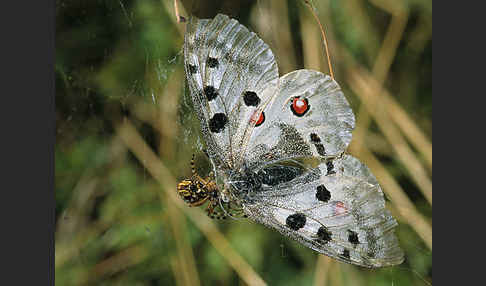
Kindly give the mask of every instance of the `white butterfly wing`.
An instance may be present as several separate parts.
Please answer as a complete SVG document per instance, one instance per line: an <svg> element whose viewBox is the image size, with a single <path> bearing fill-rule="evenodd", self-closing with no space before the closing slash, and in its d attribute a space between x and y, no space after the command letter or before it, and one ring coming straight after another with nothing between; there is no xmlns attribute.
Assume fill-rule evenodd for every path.
<svg viewBox="0 0 486 286"><path fill-rule="evenodd" d="M239 150L251 116L259 108L266 105L276 92L278 81L278 75L277 66L272 53L268 46L258 37L236 21L224 15L219 14L211 20L191 18L186 27L184 47L185 71L194 107L198 114L210 157L218 164L223 164L229 167L233 166L234 157L240 154Z"/></svg>
<svg viewBox="0 0 486 286"><path fill-rule="evenodd" d="M282 180L277 185L275 181L263 185L261 191L253 193L243 209L249 218L268 227L272 228L314 250L342 261L367 267L379 267L400 264L403 260L403 254L393 230L397 223L386 209L383 194L377 181L366 166L350 155L345 155L334 160L334 171L328 173L328 167L324 162L317 168L308 171L288 181Z"/></svg>
<svg viewBox="0 0 486 286"><path fill-rule="evenodd" d="M235 195L250 219L275 229L317 251L346 262L371 267L394 265L403 262L403 255L393 231L397 223L385 209L383 195L376 180L367 167L351 156L342 154L351 140L351 134L355 124L354 114L336 82L320 72L308 70L298 70L279 78L274 56L268 46L253 33L233 19L218 14L213 20L191 18L186 27L184 47L185 69L192 100L200 121L209 156L218 168L229 170L235 177L226 183L234 186ZM299 161L304 158L315 162L325 159L318 167L303 168ZM256 181L247 173L249 169L257 176Z"/></svg>
<svg viewBox="0 0 486 286"><path fill-rule="evenodd" d="M252 130L252 134L247 145L245 156L255 162L260 161L276 160L289 158L314 156L319 157L332 157L344 152L351 139L355 123L354 115L338 84L328 76L314 70L297 70L280 77L279 93L272 102L264 109L265 123L258 127L248 126Z"/></svg>

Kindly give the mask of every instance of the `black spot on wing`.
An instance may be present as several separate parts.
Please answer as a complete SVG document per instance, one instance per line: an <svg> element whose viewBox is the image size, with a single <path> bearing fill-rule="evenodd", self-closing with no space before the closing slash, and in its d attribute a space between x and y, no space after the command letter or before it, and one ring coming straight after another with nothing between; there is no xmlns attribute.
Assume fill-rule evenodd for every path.
<svg viewBox="0 0 486 286"><path fill-rule="evenodd" d="M322 143L320 143L321 141L320 137L315 133L311 133L310 136L311 141L314 145L315 146L317 151L319 155L324 156L325 156L325 149Z"/></svg>
<svg viewBox="0 0 486 286"><path fill-rule="evenodd" d="M211 68L217 68L219 64L219 61L215 58L209 57L207 61L207 65Z"/></svg>
<svg viewBox="0 0 486 286"><path fill-rule="evenodd" d="M206 86L203 91L206 96L209 102L210 101L214 99L218 96L218 92L216 90L213 86Z"/></svg>
<svg viewBox="0 0 486 286"><path fill-rule="evenodd" d="M348 249L344 249L341 255L341 257L349 260L350 258L350 253Z"/></svg>
<svg viewBox="0 0 486 286"><path fill-rule="evenodd" d="M320 137L315 133L311 133L310 136L311 141L314 143L320 143L321 141Z"/></svg>
<svg viewBox="0 0 486 286"><path fill-rule="evenodd" d="M246 91L244 94L244 101L246 106L256 106L260 103L260 99L255 92L251 91Z"/></svg>
<svg viewBox="0 0 486 286"><path fill-rule="evenodd" d="M355 232L351 230L348 230L349 235L348 236L348 241L356 246L356 245L360 243L358 238L358 234Z"/></svg>
<svg viewBox="0 0 486 286"><path fill-rule="evenodd" d="M228 121L228 119L226 115L222 113L217 113L210 119L209 123L209 127L210 131L214 133L218 133L222 131Z"/></svg>
<svg viewBox="0 0 486 286"><path fill-rule="evenodd" d="M190 74L194 74L198 72L198 70L196 66L194 65L189 64L187 68Z"/></svg>
<svg viewBox="0 0 486 286"><path fill-rule="evenodd" d="M329 201L331 197L331 193L326 189L324 185L319 185L318 187L317 185L316 197L319 201L326 202L328 202Z"/></svg>
<svg viewBox="0 0 486 286"><path fill-rule="evenodd" d="M300 213L296 213L287 217L286 221L286 225L293 230L297 231L298 230L305 226L306 220L306 218L304 214Z"/></svg>
<svg viewBox="0 0 486 286"><path fill-rule="evenodd" d="M327 174L325 175L329 175L337 173L334 170L334 165L332 161L328 161L326 164L327 170Z"/></svg>
<svg viewBox="0 0 486 286"><path fill-rule="evenodd" d="M322 243L325 244L332 240L331 239L332 234L325 226L321 226L318 230L317 235L317 240Z"/></svg>
<svg viewBox="0 0 486 286"><path fill-rule="evenodd" d="M325 149L323 145L321 144L315 144L316 149L319 155L324 156L326 155Z"/></svg>

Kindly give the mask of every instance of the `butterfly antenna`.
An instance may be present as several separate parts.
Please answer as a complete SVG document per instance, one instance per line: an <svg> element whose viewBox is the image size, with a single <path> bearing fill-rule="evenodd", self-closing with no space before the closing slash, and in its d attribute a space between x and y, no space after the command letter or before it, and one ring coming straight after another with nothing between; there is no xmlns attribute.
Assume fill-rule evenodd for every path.
<svg viewBox="0 0 486 286"><path fill-rule="evenodd" d="M315 8L311 2L310 0L304 0L305 4L307 4L313 16L317 22L320 28L321 34L323 38L324 42L327 59L330 75L333 80L334 80L334 75L331 62L329 49L328 48L328 44L326 35L323 27L316 13Z"/></svg>
<svg viewBox="0 0 486 286"><path fill-rule="evenodd" d="M181 23L182 22L186 22L186 19L182 16L180 16L178 7L177 0L174 0L175 15L177 19L177 22Z"/></svg>

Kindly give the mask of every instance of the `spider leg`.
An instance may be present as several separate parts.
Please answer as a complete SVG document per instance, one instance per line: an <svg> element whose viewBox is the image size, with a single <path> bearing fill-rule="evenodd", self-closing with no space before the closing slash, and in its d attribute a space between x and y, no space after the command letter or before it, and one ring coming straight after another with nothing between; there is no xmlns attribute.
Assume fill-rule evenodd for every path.
<svg viewBox="0 0 486 286"><path fill-rule="evenodd" d="M209 197L205 197L205 198L194 203L190 204L190 207L199 206L203 204L207 201Z"/></svg>
<svg viewBox="0 0 486 286"><path fill-rule="evenodd" d="M195 155L193 152L191 160L191 171L193 176L197 176L196 170L195 167L195 163L194 161Z"/></svg>

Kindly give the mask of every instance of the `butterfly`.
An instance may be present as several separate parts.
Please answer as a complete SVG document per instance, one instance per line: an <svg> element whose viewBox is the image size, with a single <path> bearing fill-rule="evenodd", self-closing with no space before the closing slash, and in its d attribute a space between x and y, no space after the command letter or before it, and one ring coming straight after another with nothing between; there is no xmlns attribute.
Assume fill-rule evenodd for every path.
<svg viewBox="0 0 486 286"><path fill-rule="evenodd" d="M351 140L355 122L354 114L336 81L318 71L303 69L294 71L280 77L274 55L267 44L236 20L221 14L212 19L190 18L186 25L184 44L184 66L191 99L200 124L212 170L208 177L202 178L196 173L192 159L192 177L181 182L178 186L179 195L191 206L198 206L208 202L207 212L212 217L244 217L277 231L311 249L344 262L371 268L395 265L403 262L404 256L394 232L397 223L386 208L383 193L376 179L367 167L357 159L344 152Z"/></svg>

